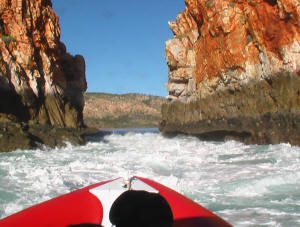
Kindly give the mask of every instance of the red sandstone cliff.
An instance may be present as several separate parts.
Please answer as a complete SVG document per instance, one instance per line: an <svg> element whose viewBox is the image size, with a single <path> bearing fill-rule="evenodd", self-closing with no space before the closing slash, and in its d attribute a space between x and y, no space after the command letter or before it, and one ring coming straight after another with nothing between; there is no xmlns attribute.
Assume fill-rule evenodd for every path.
<svg viewBox="0 0 300 227"><path fill-rule="evenodd" d="M300 7L298 0L253 0L249 1L239 0L186 0L186 10L179 14L175 22L169 22L170 27L174 33L174 39L167 41L166 46L166 58L169 69L169 81L168 86L170 102L163 107L163 119L161 129L166 132L182 132L196 134L219 134L239 135L249 141L261 143L270 142L270 143L283 142L300 143L300 137L296 135L300 124L299 118L300 104L299 94L300 82Z"/></svg>
<svg viewBox="0 0 300 227"><path fill-rule="evenodd" d="M67 53L64 44L60 42L60 33L59 20L52 8L51 0L0 0L0 93L1 97L0 102L0 118L3 120L22 121L41 124L47 124L52 126L77 128L83 125L82 113L84 102L83 93L86 89L85 72L85 63L82 56L76 56L74 57Z"/></svg>

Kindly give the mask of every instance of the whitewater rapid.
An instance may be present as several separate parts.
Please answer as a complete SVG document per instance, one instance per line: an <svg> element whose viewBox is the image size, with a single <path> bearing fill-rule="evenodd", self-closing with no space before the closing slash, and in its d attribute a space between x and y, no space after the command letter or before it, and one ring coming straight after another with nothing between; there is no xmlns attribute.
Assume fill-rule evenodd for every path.
<svg viewBox="0 0 300 227"><path fill-rule="evenodd" d="M151 178L176 190L215 212L223 218L235 226L300 226L300 147L294 147L288 144L258 146L254 145L247 145L233 141L225 142L214 142L202 141L192 136L178 136L171 138L164 137L155 130L148 132L141 131L116 133L96 137L85 146L75 146L69 145L65 148L19 151L0 154L0 219L35 204L79 188L104 180L115 178L120 176L125 178L135 175Z"/></svg>

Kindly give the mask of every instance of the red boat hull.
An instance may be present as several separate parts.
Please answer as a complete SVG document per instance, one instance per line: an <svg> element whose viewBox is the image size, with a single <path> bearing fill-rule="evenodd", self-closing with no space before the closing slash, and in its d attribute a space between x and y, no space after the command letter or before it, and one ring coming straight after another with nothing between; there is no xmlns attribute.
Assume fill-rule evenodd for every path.
<svg viewBox="0 0 300 227"><path fill-rule="evenodd" d="M25 227L65 227L73 225L85 223L98 224L102 224L103 214L103 208L100 200L89 191L91 190L112 181L105 181L70 193L34 206L17 213L1 220L0 221L0 227L16 227L20 226ZM174 218L174 223L173 227L229 227L230 225L222 219L203 207L171 189L156 182L145 178L136 177L136 178L159 191L159 192L168 202L172 210Z"/></svg>
<svg viewBox="0 0 300 227"><path fill-rule="evenodd" d="M141 180L152 187L158 190L161 195L165 198L171 207L174 219L174 223L173 227L227 227L231 226L231 225L205 208L196 203L173 190L154 181L144 178L137 177Z"/></svg>

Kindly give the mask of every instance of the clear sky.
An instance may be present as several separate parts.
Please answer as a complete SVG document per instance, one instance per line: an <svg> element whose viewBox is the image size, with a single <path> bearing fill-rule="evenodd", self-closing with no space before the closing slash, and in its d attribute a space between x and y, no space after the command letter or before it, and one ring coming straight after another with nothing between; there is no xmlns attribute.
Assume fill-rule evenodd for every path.
<svg viewBox="0 0 300 227"><path fill-rule="evenodd" d="M53 0L53 5L56 12L59 15L62 34L61 40L66 44L68 51L72 54L80 54L85 57L87 68L86 72L89 92L130 93L141 93L165 96L167 93L165 86L168 77L167 66L165 60L165 41L173 36L168 26L167 22L175 19L178 13L184 10L184 0L83 0Z"/></svg>

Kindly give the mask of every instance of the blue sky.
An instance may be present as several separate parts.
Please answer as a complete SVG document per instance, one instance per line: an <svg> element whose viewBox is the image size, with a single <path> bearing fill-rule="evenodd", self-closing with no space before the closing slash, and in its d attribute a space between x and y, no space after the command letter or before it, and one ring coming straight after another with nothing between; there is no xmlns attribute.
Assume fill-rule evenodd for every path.
<svg viewBox="0 0 300 227"><path fill-rule="evenodd" d="M56 12L60 18L60 22L62 33L61 39L66 45L69 52L73 54L80 54L85 57L87 68L86 72L89 92L130 93L141 93L165 96L167 93L165 86L167 79L167 67L164 54L165 41L173 36L168 26L167 22L175 19L178 13L184 10L184 0L120 0L116 1L108 0L53 0L53 5Z"/></svg>

